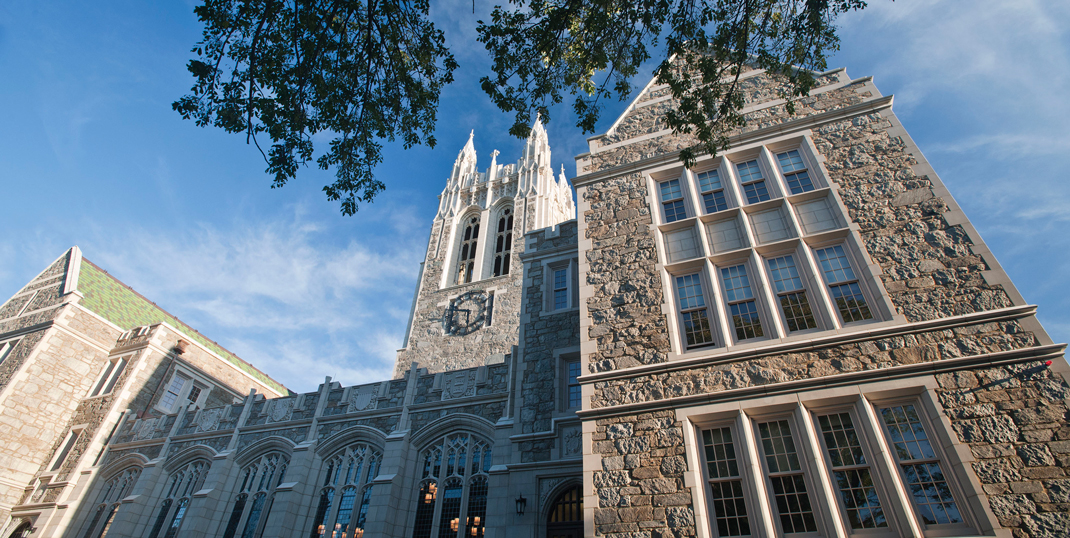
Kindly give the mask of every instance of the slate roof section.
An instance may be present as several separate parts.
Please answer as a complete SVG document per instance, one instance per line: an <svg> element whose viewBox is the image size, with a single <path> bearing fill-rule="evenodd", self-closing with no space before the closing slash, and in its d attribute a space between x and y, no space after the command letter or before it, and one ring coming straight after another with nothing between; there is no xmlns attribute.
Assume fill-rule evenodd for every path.
<svg viewBox="0 0 1070 538"><path fill-rule="evenodd" d="M88 260L82 257L77 287L84 297L79 304L126 330L136 327L164 322L176 328L189 337L281 394L289 394L289 390L253 366L186 324Z"/></svg>

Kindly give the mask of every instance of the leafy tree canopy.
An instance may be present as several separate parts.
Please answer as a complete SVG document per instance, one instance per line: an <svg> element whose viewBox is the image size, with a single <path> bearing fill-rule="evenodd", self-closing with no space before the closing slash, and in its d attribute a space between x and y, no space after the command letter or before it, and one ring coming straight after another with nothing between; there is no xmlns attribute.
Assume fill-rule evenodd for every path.
<svg viewBox="0 0 1070 538"><path fill-rule="evenodd" d="M190 92L172 105L184 118L245 135L263 152L274 187L281 187L312 160L323 170L335 167L336 181L322 188L330 200L340 201L342 214L354 215L360 201L369 202L385 187L372 172L381 159L382 142L400 138L406 148L417 144L436 145L433 134L440 89L452 81L457 64L428 15L428 0L206 0L194 10L206 27L188 66L196 81ZM488 22L479 22L478 35L492 57L492 73L481 79L482 88L502 111L516 114L511 134L525 137L535 111L549 121L549 107L571 96L579 128L593 133L604 99L629 97L633 89L630 81L654 52L665 56L653 73L659 83L667 85L676 104L666 121L675 132L691 134L698 142L681 153L685 163L727 147L728 133L743 123L740 75L749 66L783 77L782 95L792 111L792 99L807 94L815 82L812 73L826 69L826 54L839 46L833 21L842 13L866 7L864 0L512 0L509 7L495 7ZM334 135L328 149L316 156L312 137L323 130ZM266 152L257 136L271 138Z"/></svg>

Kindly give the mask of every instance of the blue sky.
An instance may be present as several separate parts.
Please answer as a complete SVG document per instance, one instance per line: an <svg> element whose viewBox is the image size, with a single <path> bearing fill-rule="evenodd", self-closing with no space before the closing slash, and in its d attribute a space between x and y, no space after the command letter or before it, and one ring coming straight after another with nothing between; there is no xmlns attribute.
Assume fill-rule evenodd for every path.
<svg viewBox="0 0 1070 538"><path fill-rule="evenodd" d="M184 66L201 31L190 2L52 2L13 0L0 4L0 294L7 298L72 244L82 247L84 255L165 308L295 390L312 390L327 374L347 385L388 378L401 340L430 223L452 162L473 128L481 168L488 165L491 150L500 149L499 163L515 161L522 143L505 135L511 118L496 111L477 86L488 62L475 37L475 20L488 14L491 2L448 2L435 2L433 12L462 68L442 97L436 149L388 147L378 174L389 188L355 217L342 217L320 191L333 177L311 168L285 188L272 190L259 153L240 136L199 128L175 114L169 105L193 83ZM871 75L884 94L896 94L895 111L1029 302L1040 304L1040 319L1056 342L1070 341L1070 299L1063 286L1070 273L1070 99L1070 5L1064 2L976 0L968 9L950 0L927 2L872 0L868 10L841 19L842 51L829 62L856 77ZM560 109L548 127L555 165L574 175L574 156L586 150L585 137ZM626 104L610 102L598 127L601 133Z"/></svg>

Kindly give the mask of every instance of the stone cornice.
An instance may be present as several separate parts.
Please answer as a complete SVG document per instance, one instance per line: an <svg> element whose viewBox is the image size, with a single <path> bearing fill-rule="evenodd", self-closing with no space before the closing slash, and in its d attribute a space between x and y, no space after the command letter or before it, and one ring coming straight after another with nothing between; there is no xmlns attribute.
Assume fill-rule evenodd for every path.
<svg viewBox="0 0 1070 538"><path fill-rule="evenodd" d="M802 117L729 137L729 146L736 146L775 135L808 129L824 124L878 111L892 106L894 95L876 98L854 105ZM680 151L672 151L618 166L578 176L572 180L574 187L579 187L605 179L635 172L644 169L678 161ZM666 129L665 134L672 133Z"/></svg>
<svg viewBox="0 0 1070 538"><path fill-rule="evenodd" d="M844 333L839 333L800 341L788 342L697 358L692 358L605 372L581 375L577 380L582 384L619 379L629 379L637 376L672 372L759 358L772 355L812 351L828 347L928 331L949 329L975 324L1017 319L1035 315L1037 305L1024 305L955 316L872 329L867 329Z"/></svg>
<svg viewBox="0 0 1070 538"><path fill-rule="evenodd" d="M1033 361L1055 360L1062 357L1067 344L1057 344L986 354L846 373L831 376L821 377L707 393L585 410L576 413L584 419L591 419L651 412L732 400L743 400L758 397L800 392L815 389L848 386L876 380L889 380L910 378L979 367L991 367Z"/></svg>

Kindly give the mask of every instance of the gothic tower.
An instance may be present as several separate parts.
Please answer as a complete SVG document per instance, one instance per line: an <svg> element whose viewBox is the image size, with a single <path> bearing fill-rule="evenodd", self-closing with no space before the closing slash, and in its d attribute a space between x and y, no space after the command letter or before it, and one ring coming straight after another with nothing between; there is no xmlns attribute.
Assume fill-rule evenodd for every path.
<svg viewBox="0 0 1070 538"><path fill-rule="evenodd" d="M497 164L498 151L492 151L490 167L483 172L478 171L473 132L457 157L440 199L438 211L432 225L426 256L421 268L404 346L398 353L394 376L400 376L415 361L432 373L500 362L517 344L521 301L523 236L530 231L550 227L574 217L575 209L571 188L562 170L558 179L554 177L546 131L540 120L536 119L519 160L514 164Z"/></svg>

